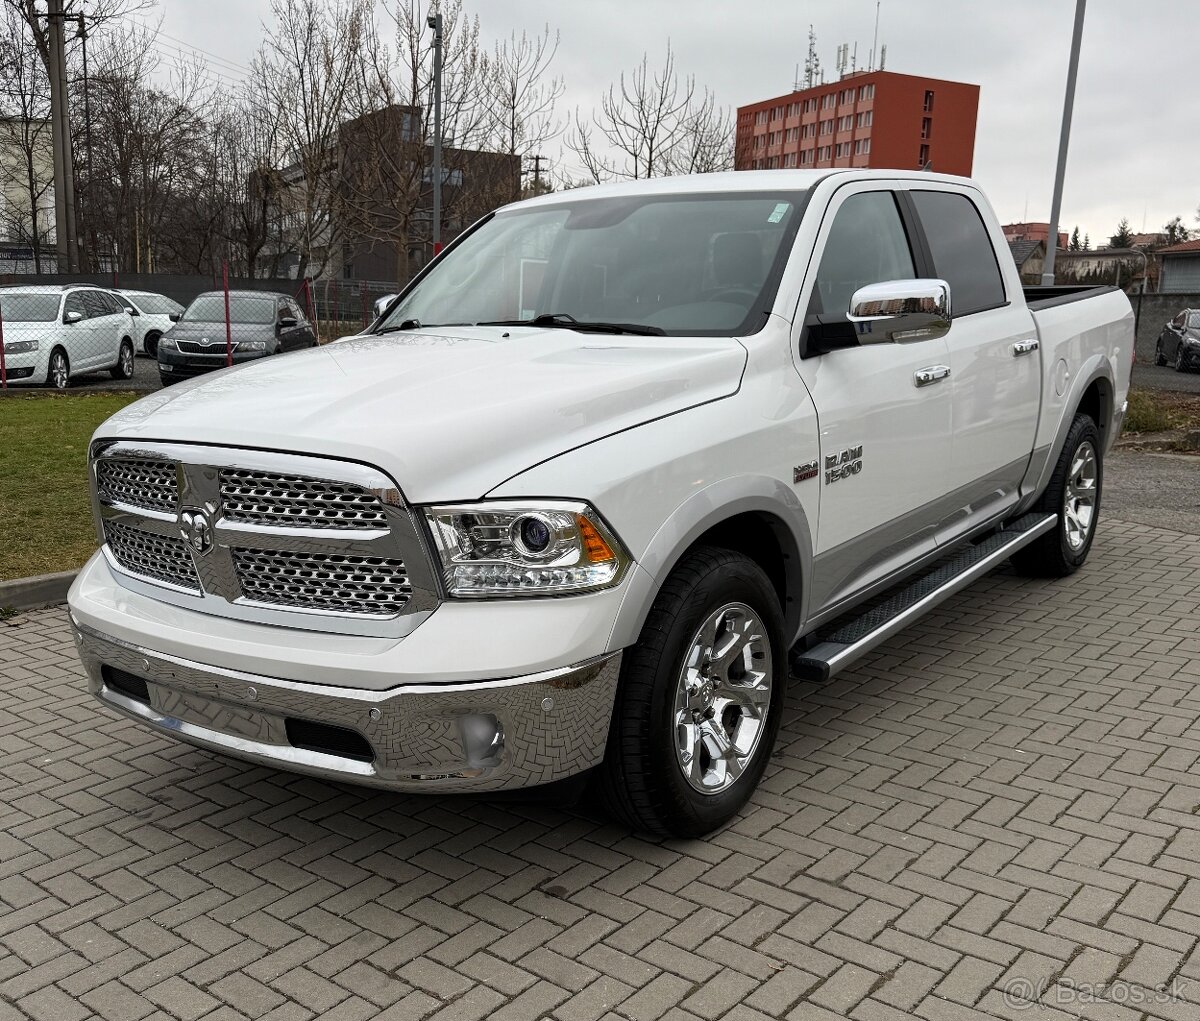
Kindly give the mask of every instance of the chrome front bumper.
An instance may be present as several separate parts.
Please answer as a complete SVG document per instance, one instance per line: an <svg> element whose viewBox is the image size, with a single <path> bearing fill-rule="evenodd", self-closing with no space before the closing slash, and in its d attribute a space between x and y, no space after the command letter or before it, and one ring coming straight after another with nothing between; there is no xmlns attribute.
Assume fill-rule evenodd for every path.
<svg viewBox="0 0 1200 1021"><path fill-rule="evenodd" d="M408 791L468 792L524 788L566 778L598 764L603 758L620 665L620 652L562 670L474 684L424 684L377 692L289 681L214 667L163 654L104 636L72 620L74 637L89 678L89 689L106 705L168 736L264 765L330 779ZM301 747L289 740L289 721L338 728L368 742L370 760ZM130 683L119 672L145 682L146 701L128 694Z"/></svg>

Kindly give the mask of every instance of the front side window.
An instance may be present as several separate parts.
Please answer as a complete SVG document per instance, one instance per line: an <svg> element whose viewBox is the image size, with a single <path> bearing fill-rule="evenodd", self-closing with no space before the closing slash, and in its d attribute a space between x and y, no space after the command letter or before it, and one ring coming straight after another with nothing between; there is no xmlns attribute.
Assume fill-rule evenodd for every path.
<svg viewBox="0 0 1200 1021"><path fill-rule="evenodd" d="M809 312L829 317L846 317L854 291L866 285L887 281L914 278L915 272L910 246L893 194L887 190L850 195L838 210L825 242Z"/></svg>
<svg viewBox="0 0 1200 1021"><path fill-rule="evenodd" d="M64 306L64 318L68 313L76 312L84 318L88 317L88 311L85 305L82 292L75 291L67 295Z"/></svg>
<svg viewBox="0 0 1200 1021"><path fill-rule="evenodd" d="M1188 328L1195 329L1200 329L1200 312L1193 312L1189 314L1187 321Z"/></svg>
<svg viewBox="0 0 1200 1021"><path fill-rule="evenodd" d="M732 336L756 330L763 324L802 211L804 192L789 191L769 194L606 197L557 202L553 205L502 211L461 241L395 304L376 332L414 320L425 326L528 321L540 315L570 316L579 322L626 324L672 335Z"/></svg>
<svg viewBox="0 0 1200 1021"><path fill-rule="evenodd" d="M950 285L952 309L956 317L1000 306L1006 303L1004 285L994 248L978 209L966 195L948 192L914 191L912 195L931 253L936 275Z"/></svg>

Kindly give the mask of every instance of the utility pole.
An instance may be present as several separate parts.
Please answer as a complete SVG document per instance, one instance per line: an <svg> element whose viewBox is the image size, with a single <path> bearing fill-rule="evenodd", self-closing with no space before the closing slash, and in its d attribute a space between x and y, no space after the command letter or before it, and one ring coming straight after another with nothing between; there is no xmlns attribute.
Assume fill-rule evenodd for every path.
<svg viewBox="0 0 1200 1021"><path fill-rule="evenodd" d="M433 253L435 257L441 252L442 147L441 102L442 78L442 14L438 12L428 16L427 24L434 32L434 128L432 182L432 231Z"/></svg>
<svg viewBox="0 0 1200 1021"><path fill-rule="evenodd" d="M87 175L85 183L86 207L84 220L91 240L87 253L88 268L93 271L99 270L95 264L96 258L96 239L94 219L92 183L94 170L92 140L92 122L90 108L90 85L88 71L87 44L88 37L84 15L80 13L77 17L78 26L77 37L82 41L82 54L85 120L85 136Z"/></svg>
<svg viewBox="0 0 1200 1021"><path fill-rule="evenodd" d="M531 170L525 170L521 172L526 174L533 173L533 183L534 195L541 194L541 163L547 159L542 155L538 154L528 157L533 161L533 166Z"/></svg>
<svg viewBox="0 0 1200 1021"><path fill-rule="evenodd" d="M1068 70L1059 148L1051 210L1050 225L1046 256L1043 267L1042 282L1043 286L1052 286L1055 281L1054 265L1058 238L1059 221L1076 84L1086 0L1077 0Z"/></svg>
<svg viewBox="0 0 1200 1021"><path fill-rule="evenodd" d="M52 142L54 151L54 174L56 217L56 244L59 272L77 272L79 266L75 213L74 174L67 94L63 0L47 0L49 65L48 74L51 91Z"/></svg>

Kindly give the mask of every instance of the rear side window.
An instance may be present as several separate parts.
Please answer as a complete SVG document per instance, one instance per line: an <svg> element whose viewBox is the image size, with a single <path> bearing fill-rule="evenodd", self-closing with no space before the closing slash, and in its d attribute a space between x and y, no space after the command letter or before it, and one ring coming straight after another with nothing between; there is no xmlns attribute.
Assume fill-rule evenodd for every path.
<svg viewBox="0 0 1200 1021"><path fill-rule="evenodd" d="M995 251L977 207L966 195L948 192L914 191L910 193L916 207L932 257L935 275L949 283L953 315L957 317L1004 305L1006 301L1003 282Z"/></svg>
<svg viewBox="0 0 1200 1021"><path fill-rule="evenodd" d="M811 313L834 317L846 317L853 293L861 287L880 282L913 278L915 274L910 248L893 193L889 191L859 193L848 197L838 210L825 243L810 309Z"/></svg>
<svg viewBox="0 0 1200 1021"><path fill-rule="evenodd" d="M111 314L111 310L106 301L103 293L92 290L82 291L83 302L89 318L100 318Z"/></svg>

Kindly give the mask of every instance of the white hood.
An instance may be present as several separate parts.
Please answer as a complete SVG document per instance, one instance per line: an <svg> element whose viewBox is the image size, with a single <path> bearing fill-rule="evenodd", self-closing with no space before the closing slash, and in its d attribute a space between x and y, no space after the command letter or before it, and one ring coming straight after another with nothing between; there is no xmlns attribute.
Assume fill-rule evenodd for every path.
<svg viewBox="0 0 1200 1021"><path fill-rule="evenodd" d="M563 329L461 327L355 338L317 349L263 360L154 393L120 412L97 429L96 437L205 443L309 453L366 462L388 471L411 503L476 499L516 474L558 454L635 425L736 393L746 362L746 351L735 339L591 335Z"/></svg>

